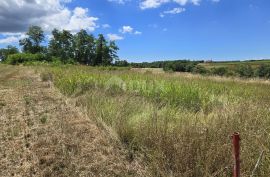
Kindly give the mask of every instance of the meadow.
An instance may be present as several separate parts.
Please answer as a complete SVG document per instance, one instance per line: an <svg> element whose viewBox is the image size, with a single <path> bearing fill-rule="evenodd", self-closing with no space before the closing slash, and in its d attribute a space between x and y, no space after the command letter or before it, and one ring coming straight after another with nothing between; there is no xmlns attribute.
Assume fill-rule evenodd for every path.
<svg viewBox="0 0 270 177"><path fill-rule="evenodd" d="M151 71L140 72L126 68L104 67L72 66L31 66L40 74L42 81L50 81L67 97L75 100L77 106L82 107L97 124L121 141L129 153L128 159L131 161L136 158L142 158L149 169L152 176L232 176L232 148L230 135L234 132L239 132L241 136L241 176L250 176L260 154L264 150L263 157L256 172L256 176L270 176L270 156L269 152L270 142L270 95L269 82L255 79L247 80L186 74L164 73L160 72L156 73Z"/></svg>

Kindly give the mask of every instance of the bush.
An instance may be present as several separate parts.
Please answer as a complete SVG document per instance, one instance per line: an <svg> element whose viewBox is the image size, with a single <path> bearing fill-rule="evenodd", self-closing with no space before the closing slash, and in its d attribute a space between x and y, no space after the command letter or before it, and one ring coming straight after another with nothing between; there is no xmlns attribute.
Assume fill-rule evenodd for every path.
<svg viewBox="0 0 270 177"><path fill-rule="evenodd" d="M254 74L254 72L251 66L249 65L241 65L237 68L236 73L238 73L240 77L252 77Z"/></svg>
<svg viewBox="0 0 270 177"><path fill-rule="evenodd" d="M257 70L256 75L257 76L263 78L270 78L270 65L267 65L263 64L262 65L261 64Z"/></svg>
<svg viewBox="0 0 270 177"><path fill-rule="evenodd" d="M205 67L198 65L196 66L192 69L192 71L193 73L204 74L210 73L209 72Z"/></svg>
<svg viewBox="0 0 270 177"><path fill-rule="evenodd" d="M21 53L17 53L19 54L15 54L9 55L6 61L7 64L11 64L14 65L23 63L28 62L45 61L45 56L41 54L37 54Z"/></svg>
<svg viewBox="0 0 270 177"><path fill-rule="evenodd" d="M226 75L228 72L228 68L224 67L220 67L218 68L213 68L212 70L212 74L222 76Z"/></svg>

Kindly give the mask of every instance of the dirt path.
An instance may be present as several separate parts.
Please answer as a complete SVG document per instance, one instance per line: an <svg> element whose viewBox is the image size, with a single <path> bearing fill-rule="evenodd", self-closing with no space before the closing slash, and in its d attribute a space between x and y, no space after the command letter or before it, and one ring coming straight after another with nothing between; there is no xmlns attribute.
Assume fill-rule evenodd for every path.
<svg viewBox="0 0 270 177"><path fill-rule="evenodd" d="M105 132L97 127L90 119L68 103L62 95L47 82L42 82L37 74L33 71L23 67L5 67L0 68L0 170L0 176L6 177L11 176L115 176L144 176L142 168L135 160L131 164L127 159L124 150L114 143Z"/></svg>

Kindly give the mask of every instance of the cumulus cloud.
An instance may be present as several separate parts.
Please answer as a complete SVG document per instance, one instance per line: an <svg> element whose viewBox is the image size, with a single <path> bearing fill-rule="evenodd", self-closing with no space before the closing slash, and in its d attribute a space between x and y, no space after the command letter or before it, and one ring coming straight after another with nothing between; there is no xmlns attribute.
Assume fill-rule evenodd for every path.
<svg viewBox="0 0 270 177"><path fill-rule="evenodd" d="M73 9L66 8L66 4L71 2L71 0L0 0L0 25L1 23L0 33L8 32L12 33L25 32L30 25L39 25L47 32L51 31L54 28L71 30L72 31L77 31L81 29L86 29L90 31L94 31L97 27L96 22L99 18L89 16L88 13L89 10L86 8L77 7Z"/></svg>
<svg viewBox="0 0 270 177"><path fill-rule="evenodd" d="M124 38L123 37L116 34L107 34L108 37L110 41L123 40Z"/></svg>

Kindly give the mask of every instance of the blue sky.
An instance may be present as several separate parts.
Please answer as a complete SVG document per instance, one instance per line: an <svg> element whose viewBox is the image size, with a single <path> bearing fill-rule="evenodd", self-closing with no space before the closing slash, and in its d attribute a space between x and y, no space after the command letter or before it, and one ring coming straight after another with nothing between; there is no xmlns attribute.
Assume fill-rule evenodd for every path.
<svg viewBox="0 0 270 177"><path fill-rule="evenodd" d="M80 28L86 28L90 33L97 34L102 33L107 37L116 41L120 48L119 55L120 58L135 62L160 60L171 59L185 59L198 60L202 59L225 60L236 60L253 59L270 58L270 0L90 0L68 0L49 1L41 0L42 5L32 0L31 9L32 14L29 14L29 2L25 0L21 0L23 4L17 4L16 0L4 0L0 5L0 24L7 24L2 30L0 25L0 47L5 47L8 43L15 44L18 39L23 37L23 32L27 29L26 26L33 24L42 26L48 35L52 27L63 28L76 32ZM21 19L17 19L16 15L7 13L5 9L7 6L17 8L13 13L22 11ZM27 23L21 24L20 21L23 20L23 8L28 12L25 16L29 19ZM11 24L2 20L4 18L15 22ZM46 9L43 5L48 3ZM44 14L37 11L44 11Z"/></svg>

